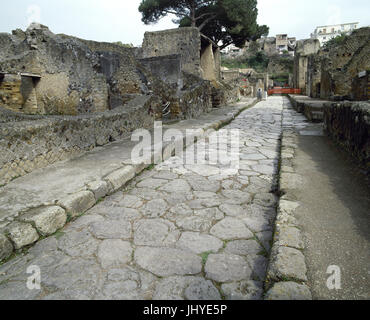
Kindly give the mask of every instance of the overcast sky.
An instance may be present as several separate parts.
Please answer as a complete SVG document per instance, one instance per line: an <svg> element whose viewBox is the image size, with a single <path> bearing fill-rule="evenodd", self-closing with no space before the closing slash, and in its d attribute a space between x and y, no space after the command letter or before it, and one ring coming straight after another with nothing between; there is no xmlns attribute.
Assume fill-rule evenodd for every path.
<svg viewBox="0 0 370 320"><path fill-rule="evenodd" d="M63 33L91 40L112 42L119 41L126 43L132 43L137 46L141 44L144 32L171 28L176 27L171 21L170 17L165 18L159 24L147 26L141 22L141 16L137 9L141 0L18 0L14 0L2 5L0 24L0 32L9 32L17 28L26 29L30 21L38 21L48 26L53 33ZM259 16L258 20L260 24L267 24L270 28L270 37L280 33L286 33L299 39L308 38L315 26L353 22L360 22L360 26L370 26L370 0L364 0L259 0Z"/></svg>

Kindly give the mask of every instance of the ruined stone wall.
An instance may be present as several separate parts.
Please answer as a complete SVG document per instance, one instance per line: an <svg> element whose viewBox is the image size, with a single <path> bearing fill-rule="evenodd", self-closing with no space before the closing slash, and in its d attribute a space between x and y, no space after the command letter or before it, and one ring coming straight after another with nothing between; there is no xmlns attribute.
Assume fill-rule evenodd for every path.
<svg viewBox="0 0 370 320"><path fill-rule="evenodd" d="M321 98L333 100L341 100L345 99L349 100L354 99L352 89L352 82L357 76L359 72L370 70L370 27L356 30L349 36L345 38L343 42L326 49L326 54L321 64L322 75L321 84Z"/></svg>
<svg viewBox="0 0 370 320"><path fill-rule="evenodd" d="M145 32L142 48L142 58L147 58L172 55L175 54L180 54L181 58L182 70L195 75L201 77L201 64L200 60L201 42L201 38L198 28L187 27L186 28L182 28L153 32Z"/></svg>
<svg viewBox="0 0 370 320"><path fill-rule="evenodd" d="M353 99L357 101L365 101L370 100L370 71L360 73L352 82L352 89Z"/></svg>
<svg viewBox="0 0 370 320"><path fill-rule="evenodd" d="M337 143L363 164L367 171L367 174L370 174L370 103L366 102L344 102L340 103L334 103L326 104L324 108L324 118L325 128L329 136Z"/></svg>
<svg viewBox="0 0 370 320"><path fill-rule="evenodd" d="M154 121L153 115L150 111L152 99L148 96L138 96L123 107L97 114L74 116L53 116L36 119L36 115L29 119L25 115L21 122L2 123L0 127L0 185L6 184L16 177L20 177L37 169L45 167L58 161L64 160L106 144L126 137L129 133L138 128L151 128Z"/></svg>
<svg viewBox="0 0 370 320"><path fill-rule="evenodd" d="M241 76L239 69L234 70L232 69L233 70L222 71L222 79L224 82L229 83L239 79Z"/></svg>
<svg viewBox="0 0 370 320"><path fill-rule="evenodd" d="M296 89L301 89L302 94L307 94L307 87L308 79L307 75L308 69L308 56L314 54L318 52L320 48L320 42L316 39L307 39L305 40L298 41L296 46L294 60L293 84Z"/></svg>
<svg viewBox="0 0 370 320"><path fill-rule="evenodd" d="M274 55L278 53L276 45L276 38L274 37L269 37L267 38L266 38L258 40L259 45L260 49L266 53L266 55L270 56Z"/></svg>
<svg viewBox="0 0 370 320"><path fill-rule="evenodd" d="M271 75L288 74L293 74L294 64L294 58L290 56L288 56L274 55L270 57L269 62L267 69L267 73Z"/></svg>
<svg viewBox="0 0 370 320"><path fill-rule="evenodd" d="M120 106L127 102L136 94L144 94L148 91L140 73L137 69L137 63L134 50L117 45L84 40L64 35L54 35L47 27L39 25L31 25L26 31L16 30L12 35L0 34L0 42L2 46L2 52L0 56L0 71L12 74L23 72L40 74L41 78L35 85L35 94L23 101L18 108L21 112L51 114L66 114L73 115L96 112L100 112ZM2 106L7 107L7 103Z"/></svg>
<svg viewBox="0 0 370 320"><path fill-rule="evenodd" d="M170 85L174 85L180 88L183 86L182 80L182 76L181 55L170 55L168 56L164 56L147 58L139 60L141 64L155 76L164 82Z"/></svg>
<svg viewBox="0 0 370 320"><path fill-rule="evenodd" d="M221 80L221 52L219 47L215 48L214 47L213 51L215 67L216 78L217 80Z"/></svg>
<svg viewBox="0 0 370 320"><path fill-rule="evenodd" d="M38 120L44 118L44 116L38 115L30 115L12 111L8 109L6 109L0 106L0 124L5 123L23 121L27 121Z"/></svg>
<svg viewBox="0 0 370 320"><path fill-rule="evenodd" d="M210 84L204 81L203 83L195 87L191 90L183 91L180 96L180 101L179 105L180 107L181 117L185 119L188 118L198 118L202 114L207 113L211 111L213 106L212 103L212 88Z"/></svg>
<svg viewBox="0 0 370 320"><path fill-rule="evenodd" d="M215 58L213 52L213 48L212 44L208 44L202 51L201 56L201 60L202 78L209 81L215 81L219 80L216 69L215 62Z"/></svg>
<svg viewBox="0 0 370 320"><path fill-rule="evenodd" d="M307 75L307 87L306 91L307 95L313 98L320 98L321 90L321 76L322 78L321 69L321 65L323 57L320 53L321 53L320 50L318 54L313 54L308 56Z"/></svg>
<svg viewBox="0 0 370 320"><path fill-rule="evenodd" d="M0 105L7 105L10 110L19 111L21 106L25 103L21 92L21 87L22 81L20 75L4 75L0 80Z"/></svg>

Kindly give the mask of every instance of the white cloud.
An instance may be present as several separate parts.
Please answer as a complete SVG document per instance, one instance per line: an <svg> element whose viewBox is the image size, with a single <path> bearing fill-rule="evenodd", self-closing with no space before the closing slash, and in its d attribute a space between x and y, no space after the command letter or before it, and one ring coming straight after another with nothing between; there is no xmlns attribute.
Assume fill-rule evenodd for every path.
<svg viewBox="0 0 370 320"><path fill-rule="evenodd" d="M328 5L327 12L328 16L329 16L326 22L326 25L332 25L339 24L343 23L342 16L342 11L340 7L335 5L330 5L329 7ZM349 20L348 22L350 22Z"/></svg>

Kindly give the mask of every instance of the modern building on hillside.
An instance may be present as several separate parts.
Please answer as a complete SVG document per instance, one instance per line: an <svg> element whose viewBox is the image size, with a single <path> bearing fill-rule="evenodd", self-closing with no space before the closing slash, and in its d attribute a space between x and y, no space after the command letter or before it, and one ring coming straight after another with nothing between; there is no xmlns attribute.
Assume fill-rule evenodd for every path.
<svg viewBox="0 0 370 320"><path fill-rule="evenodd" d="M315 29L314 33L310 34L312 39L318 39L320 42L321 47L323 45L330 40L342 34L348 34L352 33L352 31L358 28L359 24L358 22L353 22L355 23L350 23L334 25L320 26Z"/></svg>
<svg viewBox="0 0 370 320"><path fill-rule="evenodd" d="M294 51L296 46L296 38L292 37L289 38L287 34L280 34L276 35L276 49L279 54L284 54L282 53L287 52L291 54L292 55L294 55Z"/></svg>
<svg viewBox="0 0 370 320"><path fill-rule="evenodd" d="M257 40L258 45L260 50L264 51L268 56L279 54L289 53L292 56L294 56L295 46L296 48L297 41L295 37L290 37L286 34L279 34L274 37L263 37ZM252 42L246 41L244 48L239 48L232 44L222 50L221 49L221 53L230 58L235 58L241 56L247 52Z"/></svg>

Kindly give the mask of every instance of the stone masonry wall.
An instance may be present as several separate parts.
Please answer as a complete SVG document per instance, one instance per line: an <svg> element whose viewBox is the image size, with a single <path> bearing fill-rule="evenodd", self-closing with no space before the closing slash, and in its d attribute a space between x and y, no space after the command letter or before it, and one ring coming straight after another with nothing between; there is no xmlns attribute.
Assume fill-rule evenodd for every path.
<svg viewBox="0 0 370 320"><path fill-rule="evenodd" d="M370 70L370 27L355 30L352 34L344 39L343 43L333 46L326 50L326 53L321 63L322 76L321 83L321 99L338 100L350 100L354 99L352 88L352 82L357 76L359 72Z"/></svg>
<svg viewBox="0 0 370 320"><path fill-rule="evenodd" d="M366 102L343 102L341 103L334 103L326 104L324 108L324 116L325 130L332 139L346 150L354 157L362 163L365 167L367 174L370 174L370 103Z"/></svg>
<svg viewBox="0 0 370 320"><path fill-rule="evenodd" d="M322 56L319 54L313 54L309 56L308 57L308 64L307 69L308 67L307 76L307 89L306 91L307 95L313 98L320 98L321 86L321 64Z"/></svg>
<svg viewBox="0 0 370 320"><path fill-rule="evenodd" d="M365 101L370 100L370 71L367 71L353 79L352 84L352 89L353 99L357 101Z"/></svg>
<svg viewBox="0 0 370 320"><path fill-rule="evenodd" d="M81 153L123 138L137 128L151 128L154 121L153 115L150 111L151 101L151 96L138 96L129 102L127 106L97 114L76 116L63 116L45 117L39 120L11 122L0 126L0 185L6 184L13 179L31 172L36 169L45 167L60 160L68 159Z"/></svg>
<svg viewBox="0 0 370 320"><path fill-rule="evenodd" d="M302 40L297 42L297 45L295 51L294 64L294 68L293 81L295 89L301 89L303 94L306 94L307 86L307 81L308 59L308 55L314 54L318 52L320 48L320 42L315 39L308 39Z"/></svg>
<svg viewBox="0 0 370 320"><path fill-rule="evenodd" d="M132 95L145 94L149 91L138 68L134 50L117 45L84 40L69 36L53 34L46 26L33 24L24 32L20 30L13 31L13 35L5 34L0 34L1 51L0 56L0 70L6 74L32 73L42 76L35 85L35 95L21 101L18 106L4 103L3 107L26 113L37 114L55 114L74 115L105 111L123 105L131 99ZM4 98L1 92L0 97Z"/></svg>
<svg viewBox="0 0 370 320"><path fill-rule="evenodd" d="M182 28L153 32L145 32L142 48L142 57L147 58L177 54L180 54L181 58L182 70L186 72L190 73L199 77L201 76L201 64L200 60L201 42L201 38L198 28L186 27L187 28Z"/></svg>
<svg viewBox="0 0 370 320"><path fill-rule="evenodd" d="M140 63L154 75L164 82L168 84L177 86L181 88L182 86L182 76L181 71L182 73L181 56L179 55L171 55L167 56L155 57L140 59Z"/></svg>
<svg viewBox="0 0 370 320"><path fill-rule="evenodd" d="M0 104L8 105L9 109L18 111L19 107L23 104L23 97L21 91L21 75L4 75L4 77L0 79Z"/></svg>

